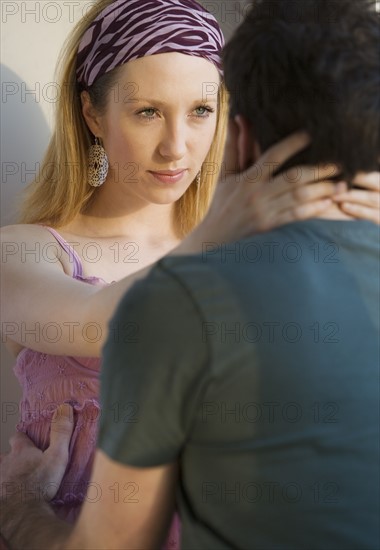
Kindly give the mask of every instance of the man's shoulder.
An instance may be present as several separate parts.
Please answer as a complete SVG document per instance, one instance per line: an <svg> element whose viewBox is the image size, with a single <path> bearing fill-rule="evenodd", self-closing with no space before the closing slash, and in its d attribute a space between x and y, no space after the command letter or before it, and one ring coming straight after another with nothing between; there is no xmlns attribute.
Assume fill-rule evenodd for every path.
<svg viewBox="0 0 380 550"><path fill-rule="evenodd" d="M170 277L180 280L183 278L191 280L189 274L202 276L202 274L210 276L211 272L221 274L228 264L235 264L254 263L254 258L262 264L267 257L272 264L270 251L271 247L281 246L283 248L305 244L309 245L317 240L328 241L352 238L362 243L364 234L368 240L376 236L377 226L368 222L346 222L318 219L289 223L264 233L254 234L232 242L221 242L205 241L202 245L202 249L198 254L178 256L171 256L165 257L158 262L156 269Z"/></svg>
<svg viewBox="0 0 380 550"><path fill-rule="evenodd" d="M344 257L348 265L354 264L359 269L361 262L372 262L380 248L379 227L371 222L361 221L345 221L318 219L290 223L265 233L257 234L229 243L203 242L202 251L195 255L164 257L153 270L154 279L162 281L167 288L175 285L190 296L203 300L206 296L224 293L225 296L236 291L237 287L249 287L256 286L260 288L273 278L277 282L279 269L284 275L290 270L292 274L296 272L301 274L315 269L320 264L337 264L337 268L343 265L340 260Z"/></svg>

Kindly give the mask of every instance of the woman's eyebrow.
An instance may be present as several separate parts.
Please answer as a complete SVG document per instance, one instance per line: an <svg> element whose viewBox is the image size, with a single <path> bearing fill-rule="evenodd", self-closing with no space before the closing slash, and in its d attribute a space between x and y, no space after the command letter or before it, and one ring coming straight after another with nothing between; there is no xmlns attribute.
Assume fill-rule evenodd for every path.
<svg viewBox="0 0 380 550"><path fill-rule="evenodd" d="M163 107L169 104L168 102L164 102L160 100L157 100L153 98L146 98L134 97L132 101L137 102L151 103L161 107ZM217 103L217 98L208 98L207 100L200 98L198 99L191 102L191 103L195 105L207 103Z"/></svg>

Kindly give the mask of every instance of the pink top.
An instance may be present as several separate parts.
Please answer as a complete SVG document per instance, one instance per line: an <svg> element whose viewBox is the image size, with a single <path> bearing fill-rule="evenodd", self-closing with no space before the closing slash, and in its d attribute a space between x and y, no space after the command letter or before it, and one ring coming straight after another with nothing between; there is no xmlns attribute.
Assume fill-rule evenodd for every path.
<svg viewBox="0 0 380 550"><path fill-rule="evenodd" d="M99 390L100 359L51 355L24 348L17 357L14 369L23 391L20 407L21 417L16 429L27 434L38 447L44 450L48 447L51 419L57 406L63 403L69 403L74 408L74 429L70 444L68 466L58 492L51 503L59 518L73 523L78 515L87 491L87 487L90 480L98 429L98 419L100 415ZM73 266L73 278L98 286L107 286L108 282L96 277L83 277L82 263L77 253L55 230L46 227L69 256ZM179 549L179 517L175 516L165 548ZM96 498L96 488L89 493L91 499Z"/></svg>
<svg viewBox="0 0 380 550"><path fill-rule="evenodd" d="M97 437L97 419L100 413L99 397L99 383L100 359L51 355L24 348L17 357L14 371L22 387L21 416L17 429L26 433L40 449L46 449L49 443L50 425L52 416L57 406L62 403L69 403L73 406L75 426L70 445L70 459L64 478L56 496L51 504L59 517L71 522L76 519L85 496L91 472ZM73 278L99 286L106 286L107 282L95 277L84 278L81 260L75 250L52 228L46 228L55 238L63 249L68 254L73 265Z"/></svg>

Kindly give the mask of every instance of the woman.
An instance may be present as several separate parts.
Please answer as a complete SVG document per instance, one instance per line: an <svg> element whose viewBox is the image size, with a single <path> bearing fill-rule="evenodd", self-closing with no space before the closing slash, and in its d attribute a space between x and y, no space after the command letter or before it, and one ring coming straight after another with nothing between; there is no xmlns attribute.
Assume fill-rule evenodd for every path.
<svg viewBox="0 0 380 550"><path fill-rule="evenodd" d="M33 184L24 208L23 224L3 229L3 241L13 244L18 251L36 249L39 255L7 254L3 270L3 319L8 328L6 336L9 349L17 356L15 371L23 387L22 418L19 425L41 449L48 445L50 420L57 404L71 402L76 415L69 465L59 492L52 503L59 516L70 521L75 520L86 493L96 438L96 422L99 415L98 390L99 357L108 321L117 302L134 281L146 273L149 265L175 249L175 253L189 253L202 250L202 242L239 238L257 228L265 228L315 214L328 204L337 187L331 182L320 182L306 188L312 179L304 175L298 186L303 189L301 210L296 210L292 186L280 175L268 186L269 174L259 181L218 187L211 211L196 230L190 233L207 212L222 161L227 112L220 57L223 39L215 19L193 0L170 1L100 0L76 27L62 59L61 96L57 111L57 124L40 175ZM303 135L290 138L282 147L274 147L262 160L262 167L276 159L283 162L307 145L308 139ZM175 525L168 544L175 546L179 543ZM133 421L133 408L122 413L127 421ZM254 195L256 216L249 210ZM136 327L131 327L131 342ZM269 212L261 214L260 205Z"/></svg>

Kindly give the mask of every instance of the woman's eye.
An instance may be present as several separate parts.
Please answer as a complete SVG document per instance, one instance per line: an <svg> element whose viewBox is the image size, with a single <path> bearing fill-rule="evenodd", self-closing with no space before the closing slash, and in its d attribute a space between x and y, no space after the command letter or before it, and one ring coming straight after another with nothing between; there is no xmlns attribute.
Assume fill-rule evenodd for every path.
<svg viewBox="0 0 380 550"><path fill-rule="evenodd" d="M138 114L145 118L153 118L156 113L155 109L151 108L147 108L147 109L140 110Z"/></svg>
<svg viewBox="0 0 380 550"><path fill-rule="evenodd" d="M204 106L199 106L194 111L197 117L206 118L210 113L215 112L210 107Z"/></svg>

